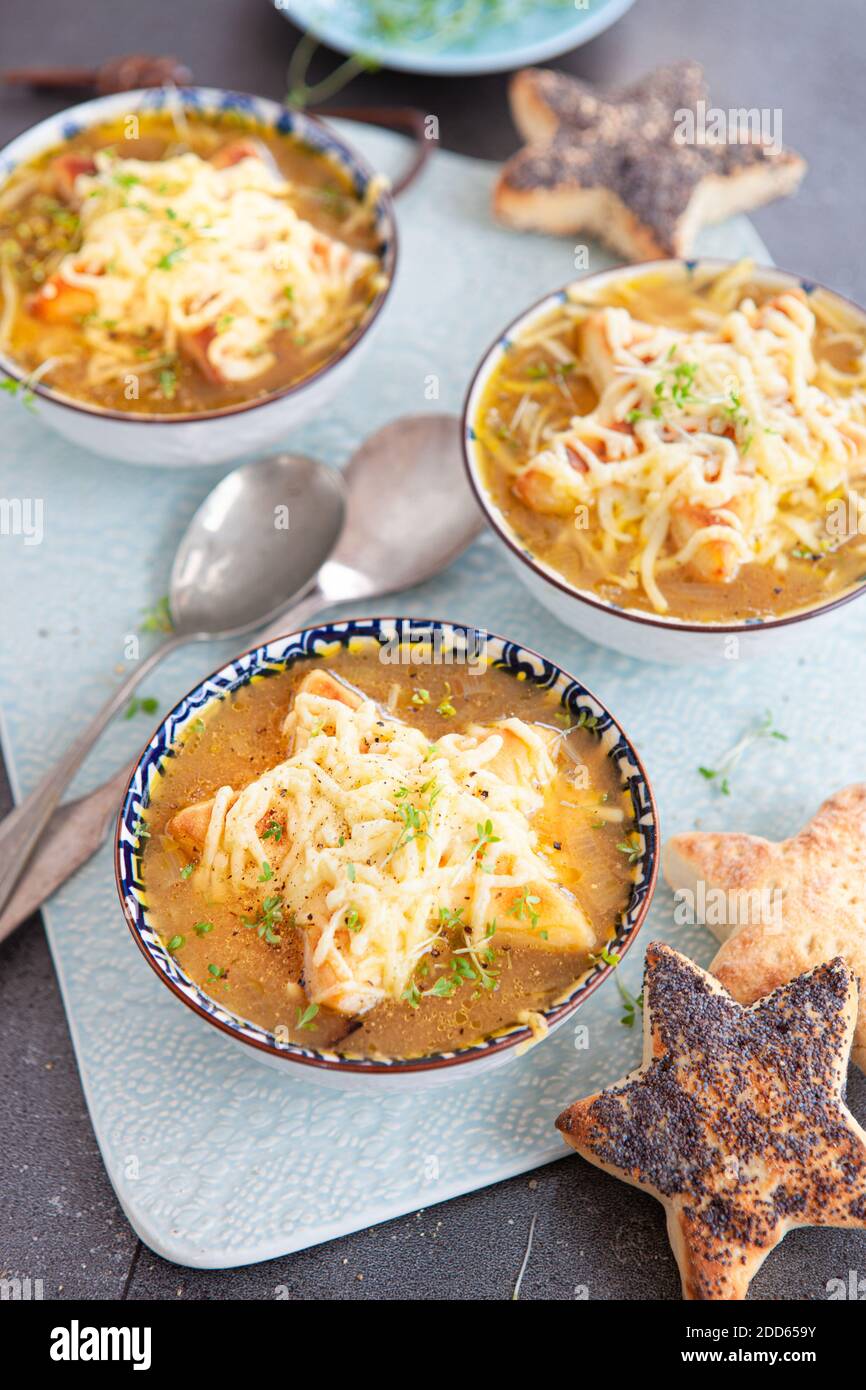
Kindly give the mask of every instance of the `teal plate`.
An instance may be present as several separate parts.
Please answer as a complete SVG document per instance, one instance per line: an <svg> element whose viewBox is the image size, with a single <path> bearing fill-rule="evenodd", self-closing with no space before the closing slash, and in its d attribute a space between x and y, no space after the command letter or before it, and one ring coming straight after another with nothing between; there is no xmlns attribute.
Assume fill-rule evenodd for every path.
<svg viewBox="0 0 866 1390"><path fill-rule="evenodd" d="M47 904L45 919L86 1099L107 1171L129 1220L147 1245L169 1260L201 1268L222 1268L270 1259L506 1179L569 1153L552 1121L568 1103L624 1075L640 1058L640 1030L620 1026L624 1008L613 979L581 1004L575 1022L503 1069L435 1091L381 1098L338 1092L267 1068L179 1003L138 954L117 901L110 843ZM505 634L571 671L621 719L654 784L663 836L701 826L780 838L796 830L832 791L863 777L866 766L866 603L850 604L825 653L811 645L769 666L733 662L683 675L593 646L539 607L512 574L488 530L453 567L413 592L393 595L378 608L411 616L432 614ZM163 592L177 542L211 482L194 469L148 470L100 459L54 435L17 400L0 397L0 498L40 500L45 520L40 544L0 526L0 732L17 798L32 788L104 697L146 610ZM574 276L574 240L517 234L493 222L489 209L498 166L440 150L400 204L401 263L375 348L333 406L284 440L285 447L338 463L372 432L400 414L434 410L457 413L479 356L516 310ZM177 652L140 689L166 712L210 671L237 655L238 641ZM72 791L78 795L136 757L153 729L140 715L113 721ZM699 774L698 765L715 762L768 707L790 742L763 746L741 764L726 798ZM717 949L708 929L674 922L672 894L661 884L642 932L643 943L664 938L705 966ZM770 259L754 229L742 218L702 231L696 255ZM391 133L342 122L336 128L376 168L393 175L406 161L407 142ZM639 941L616 972L633 996L640 991L642 951ZM538 1210L538 1246L564 1237L556 1207ZM373 601L326 615L331 620L371 615ZM803 1268L804 1295L826 1296L814 1270ZM609 267L613 257L591 244L590 270ZM573 1231L576 1282L582 1282L581 1227ZM261 1296L273 1296L273 1276L264 1271Z"/></svg>
<svg viewBox="0 0 866 1390"><path fill-rule="evenodd" d="M362 53L382 67L432 75L467 75L503 71L544 61L579 47L611 26L631 7L635 0L273 0L276 10L329 47L347 55ZM392 26L376 21L376 13L398 19Z"/></svg>

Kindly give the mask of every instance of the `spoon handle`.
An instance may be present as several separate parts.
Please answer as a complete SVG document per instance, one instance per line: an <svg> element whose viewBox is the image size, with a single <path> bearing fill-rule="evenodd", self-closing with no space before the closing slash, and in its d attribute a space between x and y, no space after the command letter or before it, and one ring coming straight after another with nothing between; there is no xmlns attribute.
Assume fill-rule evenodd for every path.
<svg viewBox="0 0 866 1390"><path fill-rule="evenodd" d="M304 626L308 619L313 617L329 603L337 601L325 596L318 582L314 581L308 590L300 596L292 606L270 622L255 638L257 646L265 645L287 634L298 630Z"/></svg>
<svg viewBox="0 0 866 1390"><path fill-rule="evenodd" d="M122 684L115 689L91 722L73 741L58 761L40 781L33 790L0 824L0 914L7 904L22 873L63 793L84 759L116 712L123 705L144 675L172 650L190 639L185 636L173 636L141 661Z"/></svg>
<svg viewBox="0 0 866 1390"><path fill-rule="evenodd" d="M105 839L133 769L132 764L116 773L104 783L83 797L58 809L56 796L42 823L43 835L27 868L25 855L21 860L22 876L14 892L9 888L0 902L0 942L9 935L63 885L99 848ZM315 582L293 606L271 622L257 638L257 644L264 644L301 627L327 604L336 600L326 596ZM0 873L6 865L5 827L25 809L35 792L0 824ZM131 687L129 681L114 697L114 710L123 701ZM162 657L173 643L167 643L153 655ZM137 678L144 673L140 666L133 675Z"/></svg>

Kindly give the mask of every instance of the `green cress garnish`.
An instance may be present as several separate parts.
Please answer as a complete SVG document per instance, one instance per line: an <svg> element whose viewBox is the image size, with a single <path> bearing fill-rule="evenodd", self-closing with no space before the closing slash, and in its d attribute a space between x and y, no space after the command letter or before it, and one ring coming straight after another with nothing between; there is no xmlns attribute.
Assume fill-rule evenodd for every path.
<svg viewBox="0 0 866 1390"><path fill-rule="evenodd" d="M298 1008L296 1026L299 1029L310 1030L313 1025L313 1021L318 1013L319 1009L318 1005L313 1003L308 1005L306 1009Z"/></svg>
<svg viewBox="0 0 866 1390"><path fill-rule="evenodd" d="M180 869L180 878L185 881L191 876L195 868L195 864L191 863Z"/></svg>
<svg viewBox="0 0 866 1390"><path fill-rule="evenodd" d="M456 716L457 711L452 701L452 696L451 687L449 682L445 682L445 695L443 699L437 707L436 712L442 717L450 718Z"/></svg>
<svg viewBox="0 0 866 1390"><path fill-rule="evenodd" d="M194 924L193 929L197 936L202 937L212 932L214 928L212 923L208 921L204 921Z"/></svg>
<svg viewBox="0 0 866 1390"><path fill-rule="evenodd" d="M465 980L477 982L481 988L490 991L496 991L499 987L498 972L487 968L494 964L496 957L493 947L489 944L481 953L472 945L467 931L465 947L455 950L451 964L454 972L453 978L460 982ZM490 925L495 930L495 923L491 923L486 930L488 937Z"/></svg>
<svg viewBox="0 0 866 1390"><path fill-rule="evenodd" d="M441 976L431 988L422 992L425 995L433 997L446 998L451 997L459 986L460 981L454 974Z"/></svg>
<svg viewBox="0 0 866 1390"><path fill-rule="evenodd" d="M171 618L168 595L161 597L151 609L144 611L140 627L141 631L150 631L169 632L173 630L173 624Z"/></svg>
<svg viewBox="0 0 866 1390"><path fill-rule="evenodd" d="M724 415L734 430L737 441L739 442L743 431L747 429L750 423L750 418L742 406L741 399L736 388L732 387L729 393L728 403L723 407ZM750 433L742 439L740 450L742 457L747 454L753 441L754 436Z"/></svg>
<svg viewBox="0 0 866 1390"><path fill-rule="evenodd" d="M788 736L773 727L773 717L768 709L762 721L746 733L724 757L717 769L704 766L697 768L703 779L714 782L721 794L730 795L730 775L746 751L753 745L765 740L787 741Z"/></svg>
<svg viewBox="0 0 866 1390"><path fill-rule="evenodd" d="M174 399L177 392L178 378L175 370L167 367L160 371L158 380L161 394L163 398L170 401Z"/></svg>
<svg viewBox="0 0 866 1390"><path fill-rule="evenodd" d="M185 938L181 935L174 935L167 944L167 948L170 953L173 953L182 948L185 944Z"/></svg>
<svg viewBox="0 0 866 1390"><path fill-rule="evenodd" d="M688 404L697 403L699 399L694 393L693 388L698 368L697 363L679 363L665 368L663 374L653 387L654 400L649 412L637 409L629 411L626 416L627 423L632 424L649 416L657 420L663 419L666 406L680 411ZM677 345L673 345L665 359L669 362Z"/></svg>
<svg viewBox="0 0 866 1390"><path fill-rule="evenodd" d="M445 906L440 906L438 917L440 928L446 931L462 925L461 919L463 914L463 908L451 909Z"/></svg>
<svg viewBox="0 0 866 1390"><path fill-rule="evenodd" d="M402 992L401 999L409 1004L413 1009L417 1009L420 1005L422 993L416 984L413 982Z"/></svg>
<svg viewBox="0 0 866 1390"><path fill-rule="evenodd" d="M33 408L34 392L26 384L10 378L6 378L0 384L0 389L13 397L17 396L20 388L21 393L20 399L25 406L32 409Z"/></svg>
<svg viewBox="0 0 866 1390"><path fill-rule="evenodd" d="M128 720L131 719L138 713L143 713L151 715L157 712L159 708L159 702L153 697L133 697L130 702L125 712L124 718Z"/></svg>
<svg viewBox="0 0 866 1390"><path fill-rule="evenodd" d="M468 928L461 922L463 908L453 909L441 905L437 913L440 931L463 927L465 945L454 947L448 964L436 963L433 968L445 972L439 976L431 987L422 990L414 979L400 997L414 1009L418 1008L423 997L450 998L463 983L473 983L481 987L471 995L473 1000L480 997L480 990L496 991L499 987L498 972L491 969L496 957L494 949L490 944L480 951L472 944ZM430 974L430 965L422 960L415 974L424 978ZM496 923L494 919L485 927L485 939L489 941L496 931Z"/></svg>
<svg viewBox="0 0 866 1390"><path fill-rule="evenodd" d="M416 805L408 800L409 789L402 785L395 794L395 800L398 804L397 809L404 824L397 841L384 860L382 865L383 869L403 847L412 841L423 837L427 833L433 808L441 790L435 778L431 778L420 787L420 798L426 797L428 802Z"/></svg>
<svg viewBox="0 0 866 1390"><path fill-rule="evenodd" d="M593 953L589 953L589 959L595 962L600 960L605 964L614 967L618 966L621 958L617 952L609 950L607 946L603 946L600 951Z"/></svg>
<svg viewBox="0 0 866 1390"><path fill-rule="evenodd" d="M616 845L617 850L627 856L629 865L634 865L639 861L642 852L642 848L636 836L632 836Z"/></svg>
<svg viewBox="0 0 866 1390"><path fill-rule="evenodd" d="M520 896L514 901L509 909L509 914L521 920L527 917L532 928L536 928L540 919L538 914L534 909L540 905L540 897L532 894L525 888Z"/></svg>
<svg viewBox="0 0 866 1390"><path fill-rule="evenodd" d="M624 1012L620 1022L623 1027L633 1028L638 1011L643 1009L643 992L634 997L621 981L617 972L615 977L617 985L624 1008Z"/></svg>
<svg viewBox="0 0 866 1390"><path fill-rule="evenodd" d="M263 839L273 838L276 843L280 843L283 833L283 827L279 824L273 821L267 828L263 835Z"/></svg>
<svg viewBox="0 0 866 1390"><path fill-rule="evenodd" d="M263 860L261 866L261 872L258 878L258 882L267 882L273 878L273 871L267 860Z"/></svg>
<svg viewBox="0 0 866 1390"><path fill-rule="evenodd" d="M156 268L167 271L171 270L177 261L183 254L187 248L177 237L175 246L161 257L156 264Z"/></svg>
<svg viewBox="0 0 866 1390"><path fill-rule="evenodd" d="M281 935L274 929L281 923L283 916L283 899L277 895L263 899L262 908L258 917L254 919L242 918L242 925L246 928L255 930L259 938L272 945L277 944L281 941Z"/></svg>
<svg viewBox="0 0 866 1390"><path fill-rule="evenodd" d="M476 823L476 839L472 844L468 858L476 857L476 864L483 865L488 846L501 841L501 837L493 833L493 826L492 821L488 819L485 823Z"/></svg>

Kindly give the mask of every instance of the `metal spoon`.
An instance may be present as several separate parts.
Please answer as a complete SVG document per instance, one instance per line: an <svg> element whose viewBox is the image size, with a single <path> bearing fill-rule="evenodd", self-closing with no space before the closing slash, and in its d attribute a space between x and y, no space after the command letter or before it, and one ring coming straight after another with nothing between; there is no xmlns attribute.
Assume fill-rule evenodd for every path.
<svg viewBox="0 0 866 1390"><path fill-rule="evenodd" d="M301 626L325 606L350 599L367 599L419 584L452 563L478 533L483 523L465 480L461 458L459 422L451 416L423 415L402 418L380 429L358 449L345 470L345 521L337 544L306 589L296 583L295 601L276 618L267 613L258 621L269 623L259 640L266 641ZM181 547L172 574L171 613L193 635L208 613L210 584L221 587L221 621L240 620L242 603L227 591L247 584L273 600L276 582L267 565L287 559L266 535L270 558L265 562L259 541L232 524L234 479L248 468L254 473L264 465L257 463L228 475L204 503L190 527L203 518L196 547ZM56 811L17 889L0 900L0 940L7 936L89 858L101 844L130 773L126 767L90 794ZM297 537L308 576L336 539L334 498L340 496L334 474L308 460L297 460L316 480L316 507L308 508L300 496L290 509L288 538ZM7 825L36 798L39 788L0 825L0 871L6 884ZM272 529L274 504L263 481L258 496L258 536L265 511ZM101 713L103 722L124 703L132 686L128 681ZM149 660L149 667L184 639L176 635ZM223 637L248 628L219 629ZM236 562L243 573L230 570Z"/></svg>
<svg viewBox="0 0 866 1390"><path fill-rule="evenodd" d="M235 636L253 629L280 612L302 590L335 543L343 525L345 507L342 482L338 473L303 457L281 454L245 465L229 473L208 496L191 521L177 551L171 577L169 604L173 633L167 640L138 663L31 793L0 824L0 911L4 906L69 782L108 724L146 674L174 650L190 642Z"/></svg>

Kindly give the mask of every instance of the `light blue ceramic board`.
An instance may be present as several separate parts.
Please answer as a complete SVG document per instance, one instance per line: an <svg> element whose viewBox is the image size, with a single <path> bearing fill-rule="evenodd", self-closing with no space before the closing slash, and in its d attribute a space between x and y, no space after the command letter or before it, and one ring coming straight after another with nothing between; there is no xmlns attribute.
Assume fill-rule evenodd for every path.
<svg viewBox="0 0 866 1390"><path fill-rule="evenodd" d="M276 1256L503 1179L565 1153L552 1121L566 1102L620 1076L639 1056L639 1037L621 1026L619 998L612 980L589 1000L575 1021L588 1029L586 1048L576 1049L574 1024L497 1074L418 1097L355 1101L265 1068L180 1006L147 968L128 935L115 896L109 846L47 907L46 922L91 1115L110 1177L132 1225L149 1245L171 1260L202 1267L230 1266ZM732 663L715 674L642 665L586 643L536 605L509 572L490 538L483 538L453 570L424 588L388 601L387 611L462 620L507 635L545 652L600 694L632 736L654 783L664 833L694 828L733 828L778 837L794 831L828 793L865 774L866 602L848 607L832 646L761 670ZM150 471L102 461L60 441L13 400L0 402L0 496L43 498L46 534L40 547L0 535L0 696L16 793L26 792L102 700L143 610L164 592L173 550L190 516L218 473ZM470 371L496 332L522 307L573 275L573 246L495 228L487 211L494 167L441 152L399 209L403 247L398 282L376 345L342 400L290 443L339 463L366 433L399 414L428 409L459 410ZM712 764L768 706L791 742L760 745L741 766L725 799L697 774L697 764ZM166 708L232 652L216 645L175 655L143 688ZM93 755L78 785L81 792L135 754L151 732L149 719L118 722ZM666 936L706 965L715 950L708 932L673 927L669 892L661 887L642 942ZM705 254L768 256L750 225L742 219L712 231L700 243ZM349 132L379 166L393 170L405 152L397 136ZM641 943L621 967L629 989L640 989ZM424 397L431 373L441 382L438 404ZM591 268L607 263L593 248Z"/></svg>

